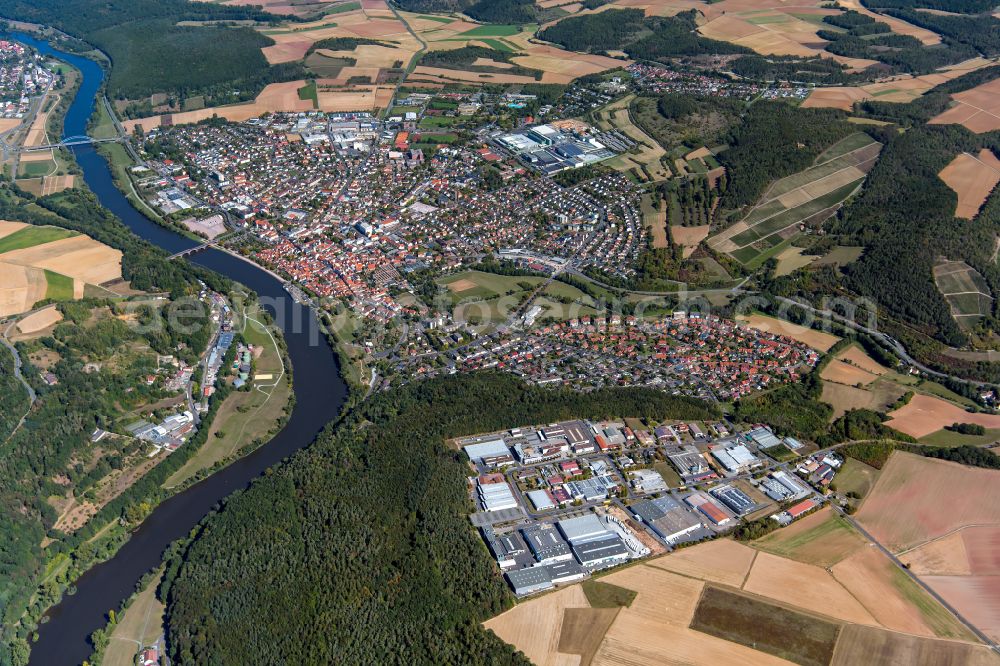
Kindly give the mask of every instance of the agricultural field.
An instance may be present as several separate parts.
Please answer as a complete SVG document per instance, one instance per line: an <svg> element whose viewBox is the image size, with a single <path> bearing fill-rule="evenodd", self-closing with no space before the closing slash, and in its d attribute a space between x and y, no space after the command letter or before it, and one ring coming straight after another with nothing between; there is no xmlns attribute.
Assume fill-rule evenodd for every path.
<svg viewBox="0 0 1000 666"><path fill-rule="evenodd" d="M829 569L780 557L727 539L710 541L620 569L591 581L530 598L484 624L523 652L536 664L561 665L573 663L601 665L678 663L747 664L828 663L840 649L839 638L859 620L871 634L851 635L851 650L862 639L884 646L888 663L910 663L900 659L918 635L927 637L923 648L944 655L986 654L953 618L854 532L825 528L829 511L796 532L786 543L799 542L792 550L798 557L810 552L829 564L835 550L838 561ZM597 594L583 589L596 583L614 586ZM893 632L906 630L916 634L900 644ZM579 625L593 623L590 636ZM952 636L950 641L934 640L934 636ZM844 545L844 533L850 534L849 546ZM594 613L600 605L606 613ZM801 538L814 532L814 539Z"/></svg>
<svg viewBox="0 0 1000 666"><path fill-rule="evenodd" d="M916 394L908 404L888 414L890 418L884 425L919 439L926 437L956 423L970 423L980 425L986 428L1000 428L1000 415L967 412L961 407L936 396Z"/></svg>
<svg viewBox="0 0 1000 666"><path fill-rule="evenodd" d="M906 552L971 524L1000 526L1000 471L968 467L959 464L896 451L890 458L869 496L861 506L856 518L872 535L893 552Z"/></svg>
<svg viewBox="0 0 1000 666"><path fill-rule="evenodd" d="M980 273L963 261L944 261L934 266L933 273L935 283L949 305L952 316L960 325L967 328L973 326L992 311L993 298L989 288Z"/></svg>
<svg viewBox="0 0 1000 666"><path fill-rule="evenodd" d="M786 528L781 529L753 542L753 546L760 550L808 564L814 564L825 568L829 568L864 547L865 541L845 520L827 507L795 522Z"/></svg>
<svg viewBox="0 0 1000 666"><path fill-rule="evenodd" d="M878 412L883 412L900 398L908 389L893 380L879 379L863 388L824 380L822 384L821 400L831 405L834 409L831 419L838 418L848 411L854 409L867 409Z"/></svg>
<svg viewBox="0 0 1000 666"><path fill-rule="evenodd" d="M866 663L919 664L933 664L937 666L998 666L1000 660L988 647L950 641L935 640L901 633L881 631L873 628L850 624L842 629L831 666L853 666Z"/></svg>
<svg viewBox="0 0 1000 666"><path fill-rule="evenodd" d="M672 173L663 163L667 152L651 137L643 130L632 122L629 108L635 95L629 95L594 112L596 126L603 131L618 130L637 143L631 152L623 154L606 162L607 165L625 173L630 173L643 182L649 182L663 180L671 177Z"/></svg>
<svg viewBox="0 0 1000 666"><path fill-rule="evenodd" d="M974 132L981 133L1000 129L1000 78L968 90L953 94L951 99L955 102L953 106L929 121L933 124L960 124Z"/></svg>
<svg viewBox="0 0 1000 666"><path fill-rule="evenodd" d="M29 311L35 303L46 298L69 300L83 297L86 284L98 285L121 278L121 252L108 247L86 236L55 227L26 225L12 222L0 222L0 317Z"/></svg>
<svg viewBox="0 0 1000 666"><path fill-rule="evenodd" d="M907 103L917 99L936 86L969 72L989 66L994 63L987 59L978 57L943 68L932 73L919 76L905 75L897 75L886 81L881 81L860 86L817 87L801 105L805 108L836 108L852 112L854 102L873 99L886 102ZM959 122L953 117L943 117L954 109L950 109L932 121L946 123ZM975 122L987 127L988 123L981 118ZM889 17L880 16L878 20L886 22ZM966 116L973 112L966 106ZM964 92L952 96L957 100Z"/></svg>
<svg viewBox="0 0 1000 666"><path fill-rule="evenodd" d="M995 640L1000 638L1000 610L995 603L1000 587L1000 565L996 556L1000 533L1000 471L966 467L959 464L896 452L891 456L871 494L862 505L857 517L868 530L905 563L926 583L973 623Z"/></svg>
<svg viewBox="0 0 1000 666"><path fill-rule="evenodd" d="M822 370L820 377L827 381L852 386L868 386L890 371L888 369L880 365L858 347L852 345L841 352Z"/></svg>
<svg viewBox="0 0 1000 666"><path fill-rule="evenodd" d="M970 219L975 218L988 197L1000 180L1000 162L991 150L984 148L976 155L962 153L940 172L939 176L958 196L955 217Z"/></svg>
<svg viewBox="0 0 1000 666"><path fill-rule="evenodd" d="M837 491L844 494L853 492L861 498L867 497L879 477L881 471L853 458L847 458L833 480Z"/></svg>
<svg viewBox="0 0 1000 666"><path fill-rule="evenodd" d="M800 225L821 222L831 215L841 203L857 189L877 160L881 145L862 132L846 137L819 156L810 168L774 182L744 219L708 239L709 246L718 251L728 253L745 265L757 265L787 248L782 242L798 233Z"/></svg>
<svg viewBox="0 0 1000 666"><path fill-rule="evenodd" d="M785 659L804 666L826 666L832 660L841 625L747 596L708 585L702 594L691 625L693 629Z"/></svg>
<svg viewBox="0 0 1000 666"><path fill-rule="evenodd" d="M667 215L666 202L660 197L647 193L642 196L641 207L644 223L650 230L652 248L665 248L669 246L666 227L667 223Z"/></svg>
<svg viewBox="0 0 1000 666"><path fill-rule="evenodd" d="M752 328L765 332L784 336L802 343L820 352L825 352L841 339L837 336L763 314L754 314L747 316L736 317Z"/></svg>

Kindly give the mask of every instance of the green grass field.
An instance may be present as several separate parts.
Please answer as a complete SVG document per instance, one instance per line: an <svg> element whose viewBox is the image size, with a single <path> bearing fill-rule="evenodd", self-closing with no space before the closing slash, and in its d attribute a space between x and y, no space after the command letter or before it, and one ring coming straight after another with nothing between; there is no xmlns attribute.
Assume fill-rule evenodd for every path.
<svg viewBox="0 0 1000 666"><path fill-rule="evenodd" d="M798 561L825 567L831 566L843 559L864 545L864 539L840 516L830 512L825 520L805 529L799 528L778 530L754 542L754 547L769 553Z"/></svg>
<svg viewBox="0 0 1000 666"><path fill-rule="evenodd" d="M479 40L498 51L509 53L513 53L518 50L506 42L501 40L488 38L483 39Z"/></svg>
<svg viewBox="0 0 1000 666"><path fill-rule="evenodd" d="M1000 429L987 429L983 435L969 435L943 430L936 432L919 439L919 443L933 446L946 447L971 446L983 446L1000 440Z"/></svg>
<svg viewBox="0 0 1000 666"><path fill-rule="evenodd" d="M253 322L248 322L242 333L249 344L262 347L264 351L255 361L256 378L270 373L271 378L255 380L251 391L234 391L219 408L206 441L196 453L178 470L164 482L164 488L171 488L194 476L200 470L209 468L233 455L257 439L266 437L283 415L292 391L287 381L287 374L279 379L282 372L283 364L279 351L266 331Z"/></svg>
<svg viewBox="0 0 1000 666"><path fill-rule="evenodd" d="M318 108L318 95L317 86L315 81L310 81L308 84L298 89L298 96L300 100L307 100L312 102L314 108Z"/></svg>
<svg viewBox="0 0 1000 666"><path fill-rule="evenodd" d="M20 162L18 170L19 177L26 178L35 178L45 176L51 173L55 168L55 163L51 160L44 160L46 161Z"/></svg>
<svg viewBox="0 0 1000 666"><path fill-rule="evenodd" d="M658 462L653 464L653 470L659 473L670 488L675 488L685 485L682 479L670 463L666 462Z"/></svg>
<svg viewBox="0 0 1000 666"><path fill-rule="evenodd" d="M449 127L459 121L458 119L453 117L439 116L428 116L420 119L418 126L421 129L433 129Z"/></svg>
<svg viewBox="0 0 1000 666"><path fill-rule="evenodd" d="M874 141L870 136L863 132L859 132L854 134L849 135L832 146L822 153L816 158L815 163L819 164L841 156L858 149L872 144Z"/></svg>
<svg viewBox="0 0 1000 666"><path fill-rule="evenodd" d="M44 272L46 278L47 286L45 298L58 301L64 301L73 300L74 296L74 282L72 278L46 269Z"/></svg>
<svg viewBox="0 0 1000 666"><path fill-rule="evenodd" d="M838 491L844 493L853 492L863 499L874 485L881 471L853 458L848 458L835 477L834 482Z"/></svg>
<svg viewBox="0 0 1000 666"><path fill-rule="evenodd" d="M344 13L361 9L361 3L356 1L336 5L329 7L323 11L323 15L327 15Z"/></svg>
<svg viewBox="0 0 1000 666"><path fill-rule="evenodd" d="M75 232L51 226L30 226L21 229L7 236L0 239L0 254L16 250L28 248L79 235Z"/></svg>
<svg viewBox="0 0 1000 666"><path fill-rule="evenodd" d="M156 597L156 590L161 578L155 577L141 590L124 613L120 615L111 633L111 639L101 663L105 666L131 666L135 663L140 643L144 646L152 644L162 632L165 607Z"/></svg>
<svg viewBox="0 0 1000 666"><path fill-rule="evenodd" d="M520 26L514 25L483 25L459 34L463 37L506 37L518 34L521 30Z"/></svg>

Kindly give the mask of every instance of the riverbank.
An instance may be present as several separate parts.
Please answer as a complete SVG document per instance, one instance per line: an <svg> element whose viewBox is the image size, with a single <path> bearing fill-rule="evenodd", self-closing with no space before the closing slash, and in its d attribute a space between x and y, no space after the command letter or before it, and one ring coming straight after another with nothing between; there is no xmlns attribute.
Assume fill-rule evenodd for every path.
<svg viewBox="0 0 1000 666"><path fill-rule="evenodd" d="M191 257L192 262L227 276L260 295L262 301L273 305L272 314L281 311L279 322L286 343L288 360L295 371L296 393L300 394L284 427L270 441L213 474L160 502L122 544L115 544L114 553L108 560L92 567L75 581L75 594L66 596L46 613L47 622L40 624L30 657L31 664L80 663L91 654L90 634L105 624L107 609L118 607L145 573L160 565L162 552L172 540L185 535L223 498L246 485L265 470L311 442L347 400L348 386L342 382L336 357L322 334L314 312L296 303L284 289L281 281L242 258L210 248ZM84 181L100 202L136 234L172 254L193 247L199 243L153 221L134 207L115 186L110 164L90 145L74 147L73 154L84 175ZM63 136L84 134L105 73L98 63L70 54L56 52L46 44L49 53L79 68L84 78L67 114L63 130Z"/></svg>

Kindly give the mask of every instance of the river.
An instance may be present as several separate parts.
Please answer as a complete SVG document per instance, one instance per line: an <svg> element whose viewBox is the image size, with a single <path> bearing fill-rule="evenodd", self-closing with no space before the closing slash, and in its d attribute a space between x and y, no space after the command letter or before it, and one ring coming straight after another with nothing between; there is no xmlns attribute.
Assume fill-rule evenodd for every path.
<svg viewBox="0 0 1000 666"><path fill-rule="evenodd" d="M338 360L323 336L318 335L314 312L294 302L278 280L253 265L223 252L211 249L193 255L190 260L225 275L255 290L275 316L283 331L294 372L296 405L284 429L265 445L157 506L113 558L90 569L76 581L77 593L67 596L47 613L47 621L38 628L39 639L32 647L30 664L40 666L79 664L92 653L88 638L92 632L106 624L106 613L120 605L133 591L141 576L158 565L168 543L187 534L210 510L233 491L244 488L269 467L312 442L325 425L339 413L349 390L341 377ZM74 147L73 151L87 184L104 206L116 214L135 234L173 253L198 244L149 220L134 208L114 184L108 164L90 145ZM63 137L84 136L105 72L95 61L56 50L26 34L15 33L11 36L47 54L57 56L82 72L84 78L64 121Z"/></svg>

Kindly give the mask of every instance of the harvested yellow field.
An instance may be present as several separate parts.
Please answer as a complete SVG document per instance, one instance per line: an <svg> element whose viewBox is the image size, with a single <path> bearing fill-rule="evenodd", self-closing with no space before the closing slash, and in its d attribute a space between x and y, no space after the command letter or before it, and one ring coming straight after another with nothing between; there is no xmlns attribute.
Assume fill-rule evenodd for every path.
<svg viewBox="0 0 1000 666"><path fill-rule="evenodd" d="M649 561L649 566L709 581L737 587L742 586L757 553L754 549L729 539L716 539L671 553Z"/></svg>
<svg viewBox="0 0 1000 666"><path fill-rule="evenodd" d="M631 607L621 609L593 660L593 665L610 666L652 664L741 664L745 666L788 665L790 662L688 628L705 583L641 564L612 574L602 580L639 592Z"/></svg>
<svg viewBox="0 0 1000 666"><path fill-rule="evenodd" d="M877 625L875 618L842 586L823 568L795 561L762 552L757 555L743 590L817 613L845 621L869 625Z"/></svg>
<svg viewBox="0 0 1000 666"><path fill-rule="evenodd" d="M930 123L941 124L957 123L963 125L974 132L980 133L1000 129L1000 80L994 80L966 91L953 94L952 98L957 104L929 121Z"/></svg>
<svg viewBox="0 0 1000 666"><path fill-rule="evenodd" d="M19 187L38 196L44 196L60 192L73 187L75 183L75 175L58 175L41 178L19 179L16 181Z"/></svg>
<svg viewBox="0 0 1000 666"><path fill-rule="evenodd" d="M900 555L900 559L909 566L911 571L918 575L941 575L964 576L973 575L966 549L962 531L956 531L944 537L935 540Z"/></svg>
<svg viewBox="0 0 1000 666"><path fill-rule="evenodd" d="M816 256L803 254L803 248L791 246L778 253L775 257L778 263L775 272L775 276L781 276L788 275L801 268L807 266L819 258Z"/></svg>
<svg viewBox="0 0 1000 666"><path fill-rule="evenodd" d="M920 594L929 605L937 605L899 570L881 551L870 547L861 550L832 568L834 578L862 603L880 624L889 629L923 636L934 637L935 633L925 620L918 606L902 594L899 586L907 585L912 594Z"/></svg>
<svg viewBox="0 0 1000 666"><path fill-rule="evenodd" d="M835 359L828 364L821 372L820 377L825 380L850 386L854 386L859 385L866 386L877 379L878 375L862 369L841 360Z"/></svg>
<svg viewBox="0 0 1000 666"><path fill-rule="evenodd" d="M506 642L515 646L539 666L556 666L566 663L565 657L560 655L558 649L564 610L568 608L590 608L590 605L580 585L575 585L520 603L504 613L484 623L485 628L490 629Z"/></svg>
<svg viewBox="0 0 1000 666"><path fill-rule="evenodd" d="M939 173L939 177L958 195L955 217L970 219L975 218L988 197L1000 180L1000 162L991 150L983 147L976 156L965 152L959 155Z"/></svg>
<svg viewBox="0 0 1000 666"><path fill-rule="evenodd" d="M0 258L2 262L45 269L92 284L99 284L121 278L121 252L100 243L86 236L80 235L5 253Z"/></svg>
<svg viewBox="0 0 1000 666"><path fill-rule="evenodd" d="M419 65L414 70L414 75L429 75L455 81L503 83L535 83L534 77L522 75L493 73L430 67Z"/></svg>
<svg viewBox="0 0 1000 666"><path fill-rule="evenodd" d="M754 542L754 547L772 554L825 568L833 565L850 556L865 545L864 539L841 518L833 513L832 509L826 507L805 517Z"/></svg>
<svg viewBox="0 0 1000 666"><path fill-rule="evenodd" d="M33 304L43 299L47 290L47 283L44 272L40 269L31 267L11 264L0 262L0 318L30 310Z"/></svg>
<svg viewBox="0 0 1000 666"><path fill-rule="evenodd" d="M987 428L1000 428L1000 415L967 412L962 407L933 396L919 394L914 396L908 404L888 414L891 418L886 425L918 439L956 423L971 423L981 425Z"/></svg>
<svg viewBox="0 0 1000 666"><path fill-rule="evenodd" d="M30 334L45 329L62 320L63 316L54 305L42 309L18 321L17 326L18 331L22 334Z"/></svg>
<svg viewBox="0 0 1000 666"><path fill-rule="evenodd" d="M0 118L0 133L5 133L21 125L22 120L14 118Z"/></svg>
<svg viewBox="0 0 1000 666"><path fill-rule="evenodd" d="M873 359L858 347L852 345L837 355L837 359L847 362L866 371L880 376L888 372L888 368L883 366Z"/></svg>
<svg viewBox="0 0 1000 666"><path fill-rule="evenodd" d="M784 336L803 343L810 347L819 351L824 352L841 339L831 334L809 328L790 322L765 315L755 314L748 316L741 316L737 318L752 328L765 332Z"/></svg>
<svg viewBox="0 0 1000 666"><path fill-rule="evenodd" d="M890 664L894 666L927 665L940 666L1000 666L1000 658L986 646L925 638L849 624L843 628L837 643L837 647L831 666L856 666L860 664Z"/></svg>
<svg viewBox="0 0 1000 666"><path fill-rule="evenodd" d="M217 116L236 122L240 122L271 112L285 111L289 112L313 110L312 101L299 99L298 90L307 84L305 80L268 84L254 102L220 107L211 107L199 110L172 114L167 114L145 118L125 121L123 124L128 132L132 132L137 125L147 132L166 123L175 125L196 123Z"/></svg>
<svg viewBox="0 0 1000 666"><path fill-rule="evenodd" d="M26 223L0 220L0 238L3 238L23 228L28 226Z"/></svg>
<svg viewBox="0 0 1000 666"><path fill-rule="evenodd" d="M686 259L697 249L698 245L707 238L710 230L710 225L691 226L671 225L670 230L671 236L675 243L683 247L683 255ZM663 212L665 217L666 212L665 208Z"/></svg>

